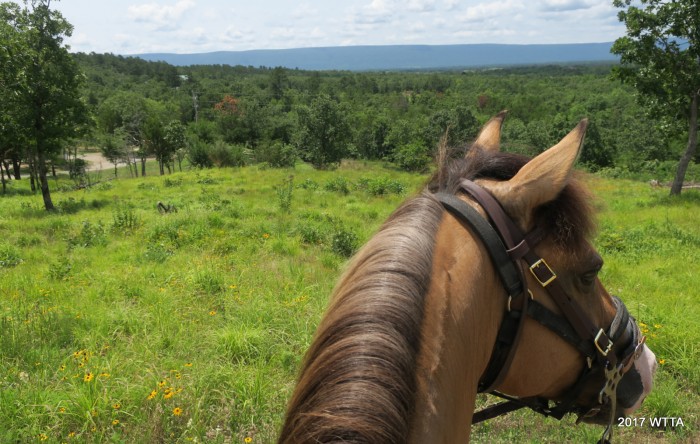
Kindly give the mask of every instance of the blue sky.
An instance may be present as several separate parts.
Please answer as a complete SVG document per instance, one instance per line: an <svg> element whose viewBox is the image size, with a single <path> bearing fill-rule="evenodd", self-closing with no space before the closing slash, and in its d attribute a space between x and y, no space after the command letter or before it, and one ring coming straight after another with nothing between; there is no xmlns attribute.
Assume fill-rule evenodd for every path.
<svg viewBox="0 0 700 444"><path fill-rule="evenodd" d="M624 34L624 26L619 23L611 0L327 0L321 1L241 0L54 0L51 7L59 10L75 28L73 37L67 40L73 51L130 54L153 52L191 53L213 51L356 45L504 43L580 43L613 41Z"/></svg>

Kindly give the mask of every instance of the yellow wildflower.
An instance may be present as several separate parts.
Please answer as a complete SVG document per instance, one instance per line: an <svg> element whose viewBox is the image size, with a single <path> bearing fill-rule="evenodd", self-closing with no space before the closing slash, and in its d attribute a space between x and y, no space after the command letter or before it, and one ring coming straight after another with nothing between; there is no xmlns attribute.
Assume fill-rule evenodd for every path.
<svg viewBox="0 0 700 444"><path fill-rule="evenodd" d="M663 365L667 362L666 361L665 359L661 359L657 362L659 362L659 364Z"/></svg>
<svg viewBox="0 0 700 444"><path fill-rule="evenodd" d="M115 426L119 424L121 422L117 419L115 419L112 421L112 425Z"/></svg>
<svg viewBox="0 0 700 444"><path fill-rule="evenodd" d="M152 390L148 396L147 399L150 400L154 399L156 397L157 393L157 391L156 390Z"/></svg>
<svg viewBox="0 0 700 444"><path fill-rule="evenodd" d="M654 328L658 329L662 328L662 325L660 324L654 324Z"/></svg>
<svg viewBox="0 0 700 444"><path fill-rule="evenodd" d="M113 404L113 409L117 410L121 408L121 404L117 402L118 403Z"/></svg>
<svg viewBox="0 0 700 444"><path fill-rule="evenodd" d="M46 434L42 433L38 435L39 440L41 441L45 441L49 438L48 437Z"/></svg>
<svg viewBox="0 0 700 444"><path fill-rule="evenodd" d="M244 437L244 442L246 443L250 443L252 442L252 438L249 436L245 438Z"/></svg>
<svg viewBox="0 0 700 444"><path fill-rule="evenodd" d="M179 407L175 407L172 412L174 416L180 416L183 412L183 410Z"/></svg>
<svg viewBox="0 0 700 444"><path fill-rule="evenodd" d="M87 372L84 376L83 378L84 382L91 382L94 378L94 374L90 372Z"/></svg>

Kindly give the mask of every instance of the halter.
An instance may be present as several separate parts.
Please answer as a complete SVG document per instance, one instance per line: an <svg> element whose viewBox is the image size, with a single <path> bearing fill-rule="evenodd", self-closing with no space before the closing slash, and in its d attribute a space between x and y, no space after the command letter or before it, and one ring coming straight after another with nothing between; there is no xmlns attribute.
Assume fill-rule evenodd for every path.
<svg viewBox="0 0 700 444"><path fill-rule="evenodd" d="M474 230L487 249L497 272L509 296L506 309L488 366L479 383L479 392L490 393L507 400L474 414L472 425L527 406L540 414L560 419L567 413L578 413L580 419L597 414L604 405L610 405L610 419L598 444L609 444L616 415L617 389L619 382L642 353L645 339L620 298L612 297L617 311L611 325L606 329L598 327L566 292L554 272L543 258L532 250L547 234L539 227L524 235L490 193L472 181L463 180L460 187L486 211L489 221L469 205L454 195L436 192L435 197L451 213ZM516 346L523 328L526 315L553 331L577 349L586 359L586 363L576 383L556 402L541 397L515 398L494 390L505 379L515 354ZM525 279L525 272L530 272L541 287L546 289L563 315L558 315L534 299ZM576 401L583 390L603 374L605 383L598 393L596 406L586 409L576 405Z"/></svg>

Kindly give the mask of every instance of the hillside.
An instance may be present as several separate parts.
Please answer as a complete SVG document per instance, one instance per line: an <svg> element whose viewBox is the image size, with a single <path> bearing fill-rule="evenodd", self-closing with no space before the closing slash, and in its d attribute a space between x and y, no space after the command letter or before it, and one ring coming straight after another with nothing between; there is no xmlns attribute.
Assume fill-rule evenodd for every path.
<svg viewBox="0 0 700 444"><path fill-rule="evenodd" d="M311 70L351 70L355 71L378 70L455 68L524 65L552 63L574 63L618 60L610 52L611 43L590 43L584 44L522 45L483 44L461 45L413 45L325 47L270 50L230 51L190 54L154 53L136 55L148 61L164 61L176 66L207 65L278 66Z"/></svg>

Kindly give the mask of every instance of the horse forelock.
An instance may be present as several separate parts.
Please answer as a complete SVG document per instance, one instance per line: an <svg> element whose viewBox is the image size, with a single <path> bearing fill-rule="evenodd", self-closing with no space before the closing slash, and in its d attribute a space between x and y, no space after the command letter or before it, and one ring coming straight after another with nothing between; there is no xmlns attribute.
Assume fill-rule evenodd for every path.
<svg viewBox="0 0 700 444"><path fill-rule="evenodd" d="M596 225L592 202L592 197L576 173L556 199L536 209L534 215L535 224L551 234L556 244L572 252L585 250L588 241L595 232ZM531 158L514 153L486 151L476 148L466 156L457 157L443 156L443 160L429 182L427 188L433 192L460 193L460 182L465 179L471 180L484 179L503 181L511 179Z"/></svg>
<svg viewBox="0 0 700 444"><path fill-rule="evenodd" d="M420 343L424 298L430 284L435 236L444 210L437 201L427 194L422 194L407 201L387 220L379 231L355 256L335 290L330 305L307 353L298 384L290 403L279 442L407 442L415 401L416 364Z"/></svg>

